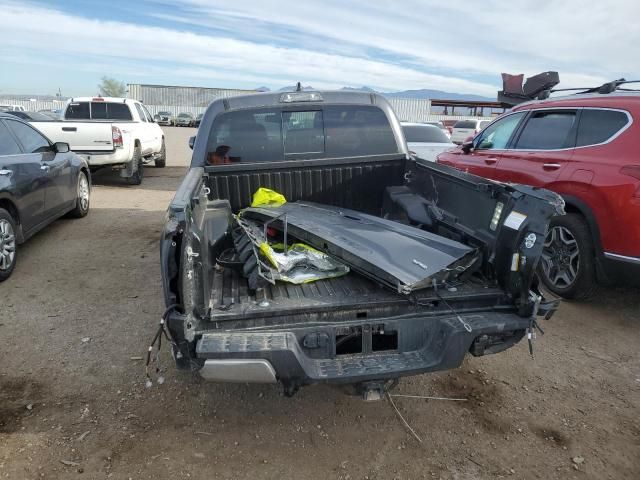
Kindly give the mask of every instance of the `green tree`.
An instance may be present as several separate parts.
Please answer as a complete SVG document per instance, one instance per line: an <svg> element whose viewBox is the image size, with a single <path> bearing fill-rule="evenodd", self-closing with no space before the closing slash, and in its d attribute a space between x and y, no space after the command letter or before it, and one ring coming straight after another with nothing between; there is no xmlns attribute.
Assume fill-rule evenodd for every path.
<svg viewBox="0 0 640 480"><path fill-rule="evenodd" d="M101 80L101 82L98 86L102 96L115 97L124 97L126 93L126 85L122 82L115 79L104 76Z"/></svg>

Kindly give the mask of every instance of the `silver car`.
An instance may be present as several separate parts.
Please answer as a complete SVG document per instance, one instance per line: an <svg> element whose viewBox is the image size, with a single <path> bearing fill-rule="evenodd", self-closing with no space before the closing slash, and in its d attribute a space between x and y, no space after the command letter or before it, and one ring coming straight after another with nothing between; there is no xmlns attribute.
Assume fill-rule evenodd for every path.
<svg viewBox="0 0 640 480"><path fill-rule="evenodd" d="M419 123L400 122L411 154L419 158L430 161L435 162L438 154L449 149L454 147L448 136L444 133L442 129L435 125Z"/></svg>
<svg viewBox="0 0 640 480"><path fill-rule="evenodd" d="M195 119L193 115L194 114L184 112L178 114L175 124L177 126L185 126L190 127L195 125Z"/></svg>
<svg viewBox="0 0 640 480"><path fill-rule="evenodd" d="M491 120L470 119L472 120L459 120L453 127L451 138L451 141L456 144L461 144L465 142L467 138L472 137L479 133L483 129L493 121Z"/></svg>
<svg viewBox="0 0 640 480"><path fill-rule="evenodd" d="M166 111L162 111L153 116L156 123L160 125L171 126L175 125L176 121L174 114L171 112Z"/></svg>

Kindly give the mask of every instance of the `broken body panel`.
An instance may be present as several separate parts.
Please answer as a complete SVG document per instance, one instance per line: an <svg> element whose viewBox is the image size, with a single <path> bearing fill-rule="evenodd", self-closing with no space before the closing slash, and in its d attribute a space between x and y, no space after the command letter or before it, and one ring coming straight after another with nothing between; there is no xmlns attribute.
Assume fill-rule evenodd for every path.
<svg viewBox="0 0 640 480"><path fill-rule="evenodd" d="M277 220L271 224L282 229L286 224L291 235L345 262L354 270L403 294L429 286L435 281L439 282L463 272L475 261L474 249L460 243L414 227L347 209L306 202L295 202L276 207L250 207L242 211L242 218L266 221Z"/></svg>
<svg viewBox="0 0 640 480"><path fill-rule="evenodd" d="M535 323L536 316L551 314L558 304L546 303L538 291L534 273L550 217L563 212L561 198L544 190L499 184L442 166L409 158L398 121L386 101L375 95L353 93L336 96L344 102L374 104L384 112L398 144L398 154L247 164L202 166L207 154L207 129L211 129L217 116L235 108L256 109L278 103L278 95L237 98L214 102L205 114L194 147L194 162L170 205L161 245L162 277L174 355L179 368L201 369L204 377L224 381L280 381L291 394L298 386L318 382L355 383L458 367L466 354L480 355L499 352L517 343ZM281 192L290 202L279 208L288 210L288 232L293 241L301 241L345 261L353 270L345 276L299 285L277 282L252 291L242 273L218 264L221 253L233 246L234 214L250 206L251 194L262 186ZM437 275L462 259L464 266L474 259L472 269L455 279ZM251 220L270 220L277 209L255 208L243 211Z"/></svg>

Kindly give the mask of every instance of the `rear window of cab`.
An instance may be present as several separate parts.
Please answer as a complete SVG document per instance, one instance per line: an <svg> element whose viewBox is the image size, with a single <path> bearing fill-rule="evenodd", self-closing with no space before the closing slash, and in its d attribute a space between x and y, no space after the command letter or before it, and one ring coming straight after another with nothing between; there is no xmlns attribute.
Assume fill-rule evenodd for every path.
<svg viewBox="0 0 640 480"><path fill-rule="evenodd" d="M255 110L239 110L218 115L209 134L206 163L210 165L264 162L288 160L333 158L388 154L394 154L399 152L393 132L385 114L379 107L355 105L328 105L289 109L280 107Z"/></svg>
<svg viewBox="0 0 640 480"><path fill-rule="evenodd" d="M127 104L119 102L105 102L99 101L97 102L73 102L68 105L65 114L65 119L72 120L112 120L131 121L132 117L131 112Z"/></svg>

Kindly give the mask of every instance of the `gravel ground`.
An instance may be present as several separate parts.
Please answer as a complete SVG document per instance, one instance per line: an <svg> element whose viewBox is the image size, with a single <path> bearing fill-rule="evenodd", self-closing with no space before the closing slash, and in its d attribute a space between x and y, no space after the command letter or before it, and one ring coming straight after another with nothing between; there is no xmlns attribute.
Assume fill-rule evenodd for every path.
<svg viewBox="0 0 640 480"><path fill-rule="evenodd" d="M129 188L115 175L96 175L90 215L80 220L59 220L21 247L18 267L10 280L0 285L0 478L23 479L112 478L116 479L249 478L367 479L416 478L472 479L508 477L550 479L636 479L640 468L640 298L638 289L606 289L590 303L564 302L558 315L543 324L547 335L538 338L533 360L523 343L500 355L468 360L459 370L404 379L394 393L466 398L464 402L394 398L399 410L420 437L421 443L407 431L388 401L365 403L334 388L322 386L304 388L292 400L283 396L278 386L205 384L195 375L174 370L167 350L162 356L167 382L145 390L142 358L162 311L158 249L158 239L166 206L185 171L189 152L185 141L196 129L166 128L169 159L167 169L147 168L143 185Z"/></svg>

